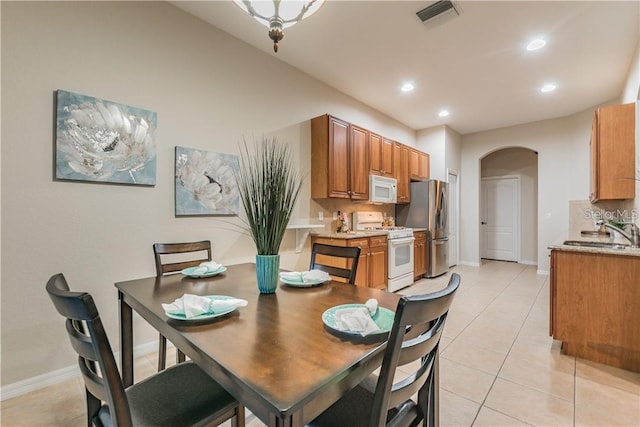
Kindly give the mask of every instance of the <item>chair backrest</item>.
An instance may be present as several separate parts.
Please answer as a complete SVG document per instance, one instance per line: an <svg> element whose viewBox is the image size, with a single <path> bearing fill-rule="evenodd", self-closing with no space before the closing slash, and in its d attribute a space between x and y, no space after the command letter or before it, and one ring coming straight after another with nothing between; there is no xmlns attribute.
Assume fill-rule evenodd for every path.
<svg viewBox="0 0 640 427"><path fill-rule="evenodd" d="M71 292L63 274L59 273L51 277L46 285L46 290L56 309L66 319L66 329L72 345L78 356L79 367L84 380L86 390L94 397L108 404L111 419L114 426L125 427L132 426L131 415L129 405L111 347L101 321L97 308L91 295L85 292ZM89 419L93 419L101 408L99 404L89 409Z"/></svg>
<svg viewBox="0 0 640 427"><path fill-rule="evenodd" d="M168 273L178 272L186 268L197 266L201 263L212 260L211 249L211 242L207 240L206 241L179 243L155 243L153 247L155 259L156 271L158 276ZM182 259L174 262L166 262L167 257L178 254L183 254L190 258L187 260Z"/></svg>
<svg viewBox="0 0 640 427"><path fill-rule="evenodd" d="M398 303L392 328L389 338L375 391L370 422L369 426L402 425L414 425L429 416L426 408L433 404L433 375L434 363L437 356L440 338L444 327L448 311L460 283L460 275L453 273L446 288L430 294L410 296L403 296ZM422 361L415 369L411 369L412 373L400 381L393 382L397 367L405 365L418 360ZM388 409L401 408L392 412L392 418L387 422ZM418 392L418 405L409 399Z"/></svg>
<svg viewBox="0 0 640 427"><path fill-rule="evenodd" d="M359 258L361 250L360 247L348 247L334 246L317 243L313 243L312 249L309 270L316 269L324 271L332 276L347 279L348 283L354 284L356 276ZM344 267L335 266L336 260L329 259L325 257L343 258L337 262L344 263ZM323 257L325 262L321 262ZM316 256L321 255L320 259Z"/></svg>

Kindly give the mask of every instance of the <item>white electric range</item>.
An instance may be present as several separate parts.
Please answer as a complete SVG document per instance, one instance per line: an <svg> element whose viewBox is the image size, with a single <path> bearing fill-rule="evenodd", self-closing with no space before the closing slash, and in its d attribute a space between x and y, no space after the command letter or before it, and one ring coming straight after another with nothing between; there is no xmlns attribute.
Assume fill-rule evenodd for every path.
<svg viewBox="0 0 640 427"><path fill-rule="evenodd" d="M353 230L357 232L378 231L382 231L387 234L388 246L388 281L387 290L393 292L413 284L414 258L414 242L413 229L404 227L390 226L383 226L384 218L382 212L364 211L360 212L354 212L352 218Z"/></svg>

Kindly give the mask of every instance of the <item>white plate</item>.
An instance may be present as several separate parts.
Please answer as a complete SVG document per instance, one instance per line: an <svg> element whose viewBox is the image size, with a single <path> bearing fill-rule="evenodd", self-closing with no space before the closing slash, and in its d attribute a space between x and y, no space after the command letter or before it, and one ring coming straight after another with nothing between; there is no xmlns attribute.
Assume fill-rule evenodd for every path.
<svg viewBox="0 0 640 427"><path fill-rule="evenodd" d="M213 271L208 271L205 273L194 273L199 267L192 267L186 268L181 271L182 274L193 278L197 278L210 277L217 275L226 271L228 269L224 266L220 266L217 270Z"/></svg>
<svg viewBox="0 0 640 427"><path fill-rule="evenodd" d="M167 317L178 320L187 321L194 321L215 318L229 313L237 309L237 307L233 307L218 312L212 313L208 313L195 316L190 318L186 318L185 314L176 314L166 313ZM220 295L209 295L203 297L213 300L219 300L234 299L230 296Z"/></svg>
<svg viewBox="0 0 640 427"><path fill-rule="evenodd" d="M323 281L325 280L312 280L306 279L302 282L298 280L292 280L282 277L280 277L280 281L290 286L295 287L311 287L320 285L325 282Z"/></svg>

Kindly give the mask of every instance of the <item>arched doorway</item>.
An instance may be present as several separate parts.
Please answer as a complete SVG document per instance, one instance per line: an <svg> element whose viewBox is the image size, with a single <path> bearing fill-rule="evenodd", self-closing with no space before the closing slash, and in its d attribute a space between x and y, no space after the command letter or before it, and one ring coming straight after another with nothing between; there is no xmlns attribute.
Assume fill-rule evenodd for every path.
<svg viewBox="0 0 640 427"><path fill-rule="evenodd" d="M484 156L480 162L480 225L479 230L480 258L502 260L537 265L537 211L538 161L537 152L527 148L517 147L510 147L494 151Z"/></svg>

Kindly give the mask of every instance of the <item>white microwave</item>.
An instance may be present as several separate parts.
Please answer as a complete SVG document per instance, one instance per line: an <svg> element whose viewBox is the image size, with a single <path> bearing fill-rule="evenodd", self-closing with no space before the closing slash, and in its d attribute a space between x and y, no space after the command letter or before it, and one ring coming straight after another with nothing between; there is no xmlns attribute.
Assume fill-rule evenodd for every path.
<svg viewBox="0 0 640 427"><path fill-rule="evenodd" d="M397 180L392 178L384 177L376 175L370 175L369 182L370 180L369 193L370 198L368 202L375 203L397 203Z"/></svg>

